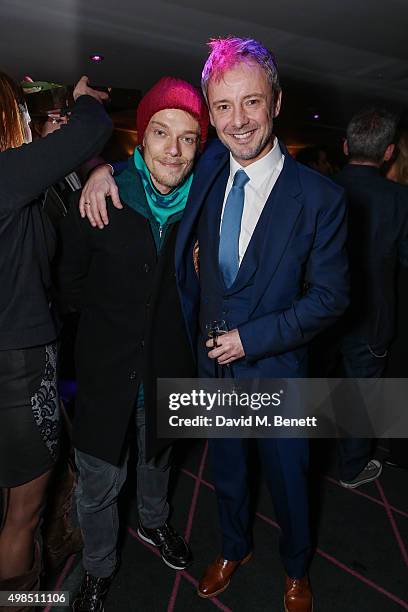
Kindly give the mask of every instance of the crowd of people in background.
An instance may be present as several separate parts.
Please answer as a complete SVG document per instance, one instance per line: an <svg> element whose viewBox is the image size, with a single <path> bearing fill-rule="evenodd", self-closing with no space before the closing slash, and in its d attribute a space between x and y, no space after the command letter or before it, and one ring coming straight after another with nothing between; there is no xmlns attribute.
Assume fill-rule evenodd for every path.
<svg viewBox="0 0 408 612"><path fill-rule="evenodd" d="M224 368L235 378L384 377L395 333L397 267L408 265L408 132L399 129L398 117L382 107L358 109L347 125L344 143L345 167L338 168L324 147L311 145L300 150L294 160L273 132L282 101L279 78L274 55L258 41L231 37L213 41L202 75L202 92L180 78L163 77L147 91L137 109L138 145L126 164L97 157L110 137L113 125L102 104L107 95L91 88L85 76L75 86L69 118L52 112L33 141L26 103L20 86L0 72L0 421L0 590L39 590L41 568L56 569L67 556L83 547L84 578L71 606L78 612L100 612L118 566L118 497L128 475L128 431L137 432L138 536L158 549L164 563L176 570L186 569L194 558L188 544L169 522L168 489L172 444L156 438L156 382L158 378L212 378ZM313 598L307 571L313 554L310 532L308 482L309 440L264 438L256 441L281 531L280 555L285 572L284 600L285 612L313 612ZM252 557L247 465L248 439L210 439L210 458L219 511L222 550L203 575L197 589L199 597L212 598L228 588L233 574ZM339 480L342 487L355 488L379 478L383 465L374 455L375 441L365 437L338 440ZM59 399L57 363L62 320L71 312L79 313L75 358L77 390L74 414L67 416ZM407 467L406 440L391 442L389 465ZM223 319L229 328L215 343L207 338L207 322ZM83 188L76 170L92 157L95 166ZM75 481L79 530L68 521ZM207 142L210 122L219 137ZM63 430L69 430L67 448L63 449Z"/></svg>

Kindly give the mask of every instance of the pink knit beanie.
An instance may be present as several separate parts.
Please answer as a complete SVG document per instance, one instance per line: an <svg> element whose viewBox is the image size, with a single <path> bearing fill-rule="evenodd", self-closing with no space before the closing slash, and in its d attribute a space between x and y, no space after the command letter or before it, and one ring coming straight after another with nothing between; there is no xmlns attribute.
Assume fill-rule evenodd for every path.
<svg viewBox="0 0 408 612"><path fill-rule="evenodd" d="M207 138L209 119L208 110L201 92L191 84L183 80L172 77L163 77L143 96L137 108L137 115L136 119L139 144L142 143L145 131L151 118L155 113L165 109L179 109L185 111L194 117L199 123L201 132L200 139L200 149L203 149Z"/></svg>

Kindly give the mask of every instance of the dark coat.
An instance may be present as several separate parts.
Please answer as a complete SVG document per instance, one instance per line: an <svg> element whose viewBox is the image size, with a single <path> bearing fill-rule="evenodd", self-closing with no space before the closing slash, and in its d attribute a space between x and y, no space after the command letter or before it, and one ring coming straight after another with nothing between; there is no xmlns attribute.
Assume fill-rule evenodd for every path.
<svg viewBox="0 0 408 612"><path fill-rule="evenodd" d="M336 331L352 335L366 342L381 352L387 348L393 338L395 325L396 271L399 256L403 262L408 263L408 188L384 178L376 167L357 164L349 164L337 175L336 180L345 189L349 205L349 224L348 245L351 275L351 305L346 315L338 325Z"/></svg>
<svg viewBox="0 0 408 612"><path fill-rule="evenodd" d="M92 156L99 152L111 134L112 124L101 104L90 96L80 96L74 106L68 125L53 133L28 145L0 152L0 350L23 348L45 344L54 340L57 332L52 313L49 306L51 282L50 261L55 245L52 225L43 211L40 196L44 190Z"/></svg>
<svg viewBox="0 0 408 612"><path fill-rule="evenodd" d="M174 259L175 240L179 223L170 224L162 249L158 255L148 219L125 204L124 209L119 211L108 201L109 224L101 231L92 228L88 221L80 218L77 203L73 203L67 216L62 223L62 255L59 265L60 288L64 302L81 310L75 355L78 386L78 394L73 433L75 448L114 464L119 464L123 455L130 421L134 413L140 381L144 386L147 435L147 451L150 456L159 451L168 441L156 439L156 378L190 377L195 375L195 369L183 322L175 280ZM136 175L140 197L145 198L141 182Z"/></svg>

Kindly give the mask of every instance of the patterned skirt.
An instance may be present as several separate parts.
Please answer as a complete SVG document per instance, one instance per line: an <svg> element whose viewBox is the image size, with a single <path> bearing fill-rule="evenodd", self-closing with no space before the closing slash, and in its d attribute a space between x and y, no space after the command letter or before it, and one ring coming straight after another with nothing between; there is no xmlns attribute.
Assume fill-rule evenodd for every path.
<svg viewBox="0 0 408 612"><path fill-rule="evenodd" d="M15 487L33 480L52 468L58 456L60 429L60 413L56 377L56 365L57 351L56 342L48 345L30 348L0 351L0 487L4 488Z"/></svg>

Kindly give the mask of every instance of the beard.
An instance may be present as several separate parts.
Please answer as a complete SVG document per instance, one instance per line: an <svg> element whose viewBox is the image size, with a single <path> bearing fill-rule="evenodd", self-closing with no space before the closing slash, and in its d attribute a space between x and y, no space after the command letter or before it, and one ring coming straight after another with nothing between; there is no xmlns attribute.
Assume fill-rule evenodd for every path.
<svg viewBox="0 0 408 612"><path fill-rule="evenodd" d="M153 168L149 170L152 177L156 183L164 187L172 189L181 184L190 173L193 165L193 161L184 163L176 165L173 171L169 170L167 171L158 163L153 164Z"/></svg>

